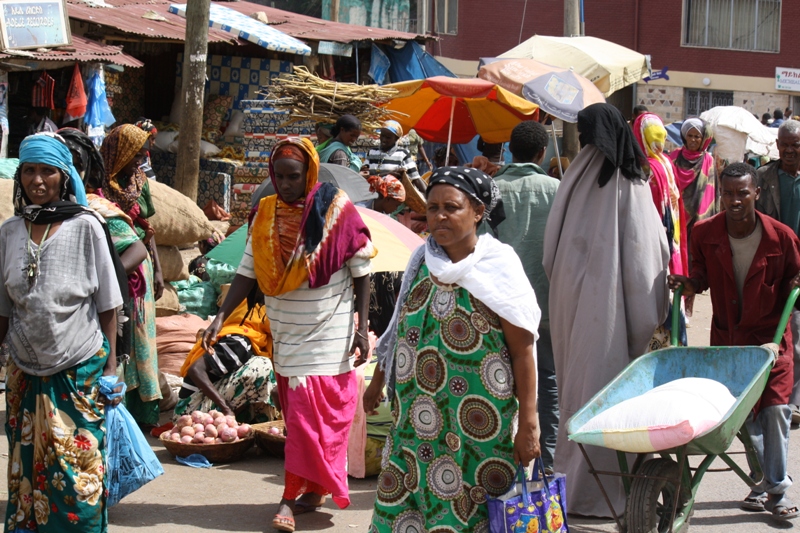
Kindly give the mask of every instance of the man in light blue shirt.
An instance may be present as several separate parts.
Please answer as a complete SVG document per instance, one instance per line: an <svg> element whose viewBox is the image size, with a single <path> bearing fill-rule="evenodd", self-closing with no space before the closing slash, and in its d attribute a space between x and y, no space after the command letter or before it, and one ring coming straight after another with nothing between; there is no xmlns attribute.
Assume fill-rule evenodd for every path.
<svg viewBox="0 0 800 533"><path fill-rule="evenodd" d="M550 333L549 312L549 282L542 265L545 225L560 181L549 176L540 166L544 158L548 143L547 130L539 122L525 121L514 128L509 145L513 163L504 166L495 174L494 178L502 195L506 218L497 228L499 240L513 247L521 260L526 274L535 292L542 314L537 344L538 370L538 402L541 450L545 468L552 468L558 427L558 392Z"/></svg>

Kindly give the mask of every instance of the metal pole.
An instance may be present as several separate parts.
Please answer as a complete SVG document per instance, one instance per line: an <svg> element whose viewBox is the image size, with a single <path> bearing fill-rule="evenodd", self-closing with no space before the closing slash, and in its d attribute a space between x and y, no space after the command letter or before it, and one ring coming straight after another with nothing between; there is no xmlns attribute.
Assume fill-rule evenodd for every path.
<svg viewBox="0 0 800 533"><path fill-rule="evenodd" d="M563 35L568 37L580 35L580 0L564 0L564 27ZM564 155L571 160L575 158L579 150L577 124L564 122L562 129L563 149Z"/></svg>
<svg viewBox="0 0 800 533"><path fill-rule="evenodd" d="M182 110L176 168L175 188L193 200L197 200L200 151L206 70L210 0L193 0L186 5L186 32L183 59L183 72L181 94Z"/></svg>
<svg viewBox="0 0 800 533"><path fill-rule="evenodd" d="M551 126L554 142L554 147L558 164L560 179L563 179L563 170L560 158L559 148L558 145L555 128L554 121L551 120Z"/></svg>
<svg viewBox="0 0 800 533"><path fill-rule="evenodd" d="M450 120L448 134L448 140L447 144L446 153L445 166L449 166L449 158L451 145L453 122L454 114L454 110L456 102L456 97L452 97Z"/></svg>

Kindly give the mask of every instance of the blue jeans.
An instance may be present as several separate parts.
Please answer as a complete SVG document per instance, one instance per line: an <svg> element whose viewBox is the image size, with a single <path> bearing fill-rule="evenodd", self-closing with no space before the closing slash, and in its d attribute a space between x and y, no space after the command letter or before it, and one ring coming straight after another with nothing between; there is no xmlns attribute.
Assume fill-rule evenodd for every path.
<svg viewBox="0 0 800 533"><path fill-rule="evenodd" d="M777 405L763 408L755 418L751 412L746 421L746 426L751 438L764 473L764 480L758 485L752 487L753 492L759 493L764 492L777 495L784 494L793 483L787 473L789 435L791 420L791 408L787 405Z"/></svg>
<svg viewBox="0 0 800 533"><path fill-rule="evenodd" d="M539 418L541 455L545 468L552 468L555 452L559 421L558 390L555 369L550 329L540 327L539 332L540 336L536 344L537 357L538 391L538 412Z"/></svg>

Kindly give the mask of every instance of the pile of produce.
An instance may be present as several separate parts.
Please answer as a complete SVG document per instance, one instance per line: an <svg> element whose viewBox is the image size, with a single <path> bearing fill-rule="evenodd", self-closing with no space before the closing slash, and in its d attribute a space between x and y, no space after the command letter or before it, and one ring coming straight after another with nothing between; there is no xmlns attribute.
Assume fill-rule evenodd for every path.
<svg viewBox="0 0 800 533"><path fill-rule="evenodd" d="M170 432L162 434L161 439L188 444L216 444L236 442L250 436L252 431L248 424L239 424L233 416L227 416L215 410L211 410L208 414L200 411L195 411L190 415L182 415L175 426Z"/></svg>
<svg viewBox="0 0 800 533"><path fill-rule="evenodd" d="M284 73L270 81L271 85L264 88L261 93L275 109L288 111L292 118L280 127L296 122L307 120L314 122L334 122L343 115L348 114L353 115L361 121L363 129L370 132L377 132L385 120L395 118L396 113L380 106L391 100L399 92L395 89L387 88L376 85L360 85L352 83L341 83L325 80L311 73L304 66L295 66L292 74Z"/></svg>

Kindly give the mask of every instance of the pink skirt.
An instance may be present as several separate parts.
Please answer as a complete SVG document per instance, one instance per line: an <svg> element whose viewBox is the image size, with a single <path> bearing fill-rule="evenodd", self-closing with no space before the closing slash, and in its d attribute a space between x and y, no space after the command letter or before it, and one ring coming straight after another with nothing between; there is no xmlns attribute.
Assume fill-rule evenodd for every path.
<svg viewBox="0 0 800 533"><path fill-rule="evenodd" d="M342 509L350 504L347 476L347 455L349 432L354 418L358 395L358 389L355 370L335 376L306 376L306 386L299 386L294 389L289 388L289 378L276 374L279 396L287 434L285 449L285 468L286 472L302 478L329 491L334 502Z"/></svg>

